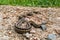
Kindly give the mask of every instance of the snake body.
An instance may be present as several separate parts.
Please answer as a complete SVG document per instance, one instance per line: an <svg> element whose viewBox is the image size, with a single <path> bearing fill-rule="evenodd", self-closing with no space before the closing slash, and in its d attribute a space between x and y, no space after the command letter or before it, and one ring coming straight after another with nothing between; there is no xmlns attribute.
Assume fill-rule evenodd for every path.
<svg viewBox="0 0 60 40"><path fill-rule="evenodd" d="M31 26L30 23L25 20L24 20L24 18L21 19L16 23L16 25L15 25L15 29L18 33L26 33L26 32L29 32L31 28ZM26 22L26 26L22 26L23 23ZM25 28L22 28L25 27ZM22 27L21 26L22 26Z"/></svg>

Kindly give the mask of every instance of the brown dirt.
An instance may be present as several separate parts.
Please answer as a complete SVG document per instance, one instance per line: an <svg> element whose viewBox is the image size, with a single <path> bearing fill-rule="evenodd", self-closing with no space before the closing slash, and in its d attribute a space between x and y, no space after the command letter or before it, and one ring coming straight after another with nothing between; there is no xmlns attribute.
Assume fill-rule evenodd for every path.
<svg viewBox="0 0 60 40"><path fill-rule="evenodd" d="M47 30L43 31L39 28L33 28L35 27L31 28L35 30L35 33L33 33L34 36L40 39L42 39L43 37L43 39L44 40L45 37L46 39L47 37L47 35L53 33L51 34L56 34L57 37L56 40L60 40L60 36L59 35L56 31L55 29L56 29L60 28L60 8L47 8L33 7L26 7L12 6L2 6L1 4L0 9L0 40L28 40L20 34L16 33L14 29L14 26L17 21L18 21L18 17L24 14L25 16L27 12L28 13L29 13L33 11L36 11L42 14L43 16L40 17L44 20L49 20L47 24L46 23L47 27ZM48 19L43 19L46 18ZM31 32L31 34L32 34L32 33Z"/></svg>

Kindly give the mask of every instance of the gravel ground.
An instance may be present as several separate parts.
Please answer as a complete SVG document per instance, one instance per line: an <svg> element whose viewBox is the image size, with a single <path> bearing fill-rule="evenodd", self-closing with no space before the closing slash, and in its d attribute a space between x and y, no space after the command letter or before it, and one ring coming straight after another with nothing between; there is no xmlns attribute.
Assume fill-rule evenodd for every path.
<svg viewBox="0 0 60 40"><path fill-rule="evenodd" d="M55 34L56 37L56 39L53 40L60 40L60 8L20 7L19 6L6 6L5 5L3 6L3 5L0 5L0 40L47 40L48 36L50 37L49 34ZM42 13L43 16L41 17L43 20L48 20L48 23L46 24L46 27L47 29L44 31L39 28L32 27L32 29L31 29L31 33L29 34L29 33L26 33L26 36L29 37L29 39L26 39L26 37L22 36L22 34L19 34L17 32L15 32L15 30L14 30L14 26L16 22L18 21L19 16L20 16L24 14L25 15L25 14L33 11L37 11L37 12ZM30 38L29 36L31 36ZM35 39L32 39L35 38ZM44 18L46 18L44 19ZM38 38L36 39L36 38ZM32 36L33 35L33 36ZM53 37L54 38L54 37Z"/></svg>

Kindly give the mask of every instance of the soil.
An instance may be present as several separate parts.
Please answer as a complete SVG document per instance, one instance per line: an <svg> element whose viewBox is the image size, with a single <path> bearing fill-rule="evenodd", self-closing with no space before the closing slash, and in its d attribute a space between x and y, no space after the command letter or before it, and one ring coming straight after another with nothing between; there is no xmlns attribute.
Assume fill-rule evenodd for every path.
<svg viewBox="0 0 60 40"><path fill-rule="evenodd" d="M56 35L56 40L60 40L60 31L57 30L60 28L60 8L51 8L49 7L49 8L41 8L41 7L20 7L20 6L7 6L7 5L0 5L0 40L32 40L31 38L34 38L34 37L39 39L36 39L36 40L46 40L47 37L49 34L55 34ZM46 27L47 29L44 31L39 28L36 28L32 26L31 30L33 30L33 33L29 33L32 34L33 36L28 39L26 39L26 37L21 34L19 34L14 30L14 25L15 25L15 23L17 22L20 16L22 16L22 15L26 15L27 13L31 13L31 12L37 13L38 12L39 14L37 15L35 15L41 18L41 24L43 21L47 21L48 20L47 24L46 24ZM35 20L33 19L33 17L30 18L33 19L34 22L35 22ZM37 23L38 21L36 21L37 24L39 24L39 23ZM38 19L38 18L37 18ZM35 39L34 40L35 40Z"/></svg>

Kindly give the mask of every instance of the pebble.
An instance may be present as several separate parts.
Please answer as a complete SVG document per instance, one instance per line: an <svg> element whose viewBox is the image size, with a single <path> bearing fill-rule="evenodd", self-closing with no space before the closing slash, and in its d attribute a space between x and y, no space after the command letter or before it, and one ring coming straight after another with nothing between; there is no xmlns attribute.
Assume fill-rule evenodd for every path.
<svg viewBox="0 0 60 40"><path fill-rule="evenodd" d="M31 33L35 33L36 32L33 28L30 32Z"/></svg>
<svg viewBox="0 0 60 40"><path fill-rule="evenodd" d="M40 26L42 30L46 30L46 25L43 24Z"/></svg>
<svg viewBox="0 0 60 40"><path fill-rule="evenodd" d="M41 39L37 37L34 37L30 38L30 40L39 40Z"/></svg>
<svg viewBox="0 0 60 40"><path fill-rule="evenodd" d="M56 35L54 34L49 34L47 38L49 40L56 40Z"/></svg>
<svg viewBox="0 0 60 40"><path fill-rule="evenodd" d="M27 33L23 35L27 38L33 37L32 36L32 34L28 33Z"/></svg>
<svg viewBox="0 0 60 40"><path fill-rule="evenodd" d="M13 32L9 31L8 34L11 35L12 33Z"/></svg>
<svg viewBox="0 0 60 40"><path fill-rule="evenodd" d="M26 17L25 20L29 21L29 18Z"/></svg>

